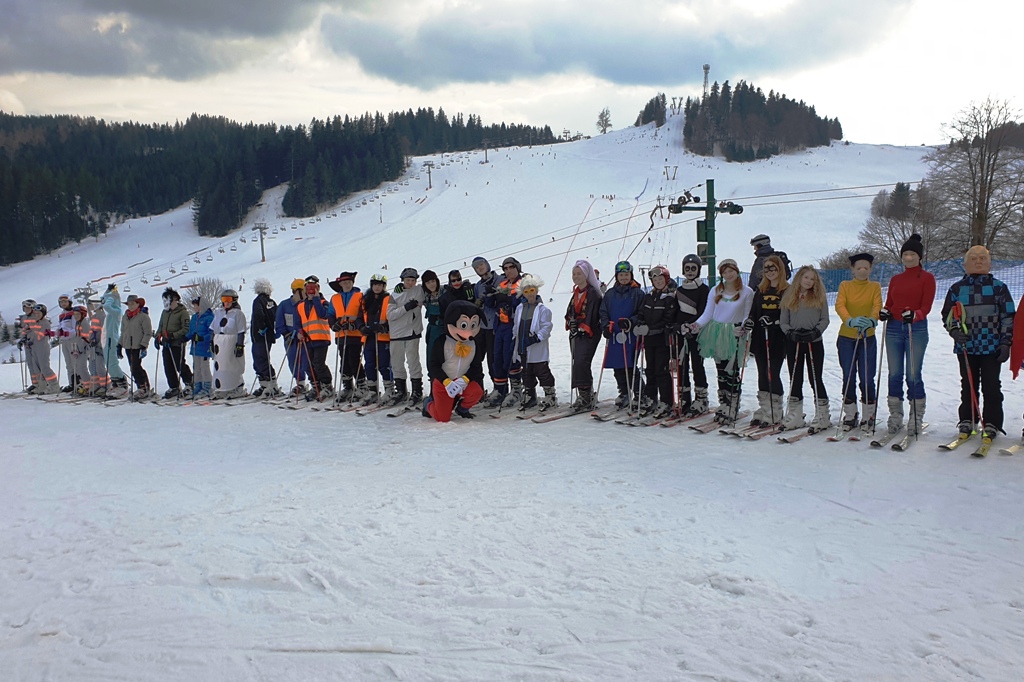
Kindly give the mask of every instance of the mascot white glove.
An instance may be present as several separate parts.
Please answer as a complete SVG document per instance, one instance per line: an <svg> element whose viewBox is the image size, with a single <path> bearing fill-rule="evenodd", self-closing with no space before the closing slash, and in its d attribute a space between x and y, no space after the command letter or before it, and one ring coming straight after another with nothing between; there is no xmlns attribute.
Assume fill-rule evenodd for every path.
<svg viewBox="0 0 1024 682"><path fill-rule="evenodd" d="M462 376L452 380L445 381L445 389L450 398L454 398L463 393L468 384L466 377Z"/></svg>

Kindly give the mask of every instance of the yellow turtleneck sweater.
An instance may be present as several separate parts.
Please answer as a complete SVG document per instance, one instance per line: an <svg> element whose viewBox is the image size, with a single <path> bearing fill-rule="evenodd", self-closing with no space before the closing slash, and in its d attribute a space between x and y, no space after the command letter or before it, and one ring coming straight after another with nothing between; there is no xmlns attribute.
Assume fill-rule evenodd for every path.
<svg viewBox="0 0 1024 682"><path fill-rule="evenodd" d="M835 309L842 322L839 332L840 337L856 338L858 334L857 330L846 325L847 320L853 317L867 317L877 320L882 305L881 288L880 283L869 280L862 281L856 280L848 280L840 283L839 289L835 305ZM874 328L868 330L868 336L874 336Z"/></svg>

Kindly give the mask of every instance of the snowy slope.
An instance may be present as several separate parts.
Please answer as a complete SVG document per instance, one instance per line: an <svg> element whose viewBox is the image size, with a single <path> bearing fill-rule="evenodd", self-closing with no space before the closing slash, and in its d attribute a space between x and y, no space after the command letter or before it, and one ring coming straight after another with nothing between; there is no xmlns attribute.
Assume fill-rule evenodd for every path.
<svg viewBox="0 0 1024 682"><path fill-rule="evenodd" d="M870 450L863 444L749 442L675 429L633 429L580 417L541 425L505 419L436 424L413 415L400 418L284 411L264 406L163 408L150 405L55 405L23 400L0 401L5 447L1 452L0 667L11 680L1016 680L1022 661L1022 460L995 456L981 462L935 450L949 436L959 385L949 346L934 323L925 364L931 430L907 453ZM0 306L8 318L26 295L54 305L60 292L109 275L158 301L159 289L141 283L188 262L191 274L216 275L235 287L265 275L282 291L293 277L358 269L361 286L372 272L432 267L442 274L481 253L496 263L513 254L546 280L556 319L565 307L572 261L588 256L604 271L639 244L632 262L675 266L694 245L693 222L664 219L646 241L651 202L714 177L721 199L891 183L923 176L922 150L850 144L745 166L680 154L678 131L626 130L570 145L499 150L434 159L431 191L419 158L405 181L353 198L316 222L277 218L278 189L250 219L286 229L269 241L266 265L251 241L201 239L190 233L187 209L118 227L106 238L0 272ZM800 264L851 242L877 189L843 191L865 198L754 207L719 221L719 255L750 263L749 236L765 231ZM568 399L568 347L559 331L551 346L561 399ZM1007 432L1019 433L1020 389L1007 378ZM19 389L18 365L0 365L0 389ZM825 379L832 396L839 394L839 368L830 356ZM661 176L667 160L680 168L674 183Z"/></svg>

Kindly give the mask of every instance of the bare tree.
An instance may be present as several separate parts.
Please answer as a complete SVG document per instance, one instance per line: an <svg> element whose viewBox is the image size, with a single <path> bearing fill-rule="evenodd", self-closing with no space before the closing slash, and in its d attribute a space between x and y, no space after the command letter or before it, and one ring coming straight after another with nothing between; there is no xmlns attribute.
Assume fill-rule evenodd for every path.
<svg viewBox="0 0 1024 682"><path fill-rule="evenodd" d="M974 103L956 115L954 120L943 127L950 135L950 143L929 154L925 159L933 165L927 179L936 192L942 195L948 206L948 228L953 232L967 233L966 246L981 244L994 251L1001 252L1014 249L1015 245L1006 244L1006 234L1010 229L1019 227L1024 206L1024 151L1010 144L1009 135L1016 119L1021 115L1008 101L989 98L979 104Z"/></svg>
<svg viewBox="0 0 1024 682"><path fill-rule="evenodd" d="M610 111L606 106L599 114L596 124L598 129L601 134L605 134L611 129L612 125Z"/></svg>
<svg viewBox="0 0 1024 682"><path fill-rule="evenodd" d="M223 282L218 278L206 277L192 278L184 288L190 293L182 298L192 299L198 296L202 299L201 304L201 310L205 310L213 307L214 303L218 301L221 293L225 288Z"/></svg>

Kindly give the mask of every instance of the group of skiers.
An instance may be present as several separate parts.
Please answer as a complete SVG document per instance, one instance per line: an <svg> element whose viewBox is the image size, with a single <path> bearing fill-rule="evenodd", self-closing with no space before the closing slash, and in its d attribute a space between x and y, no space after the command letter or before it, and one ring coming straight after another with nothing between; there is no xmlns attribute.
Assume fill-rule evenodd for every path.
<svg viewBox="0 0 1024 682"><path fill-rule="evenodd" d="M122 395L131 389L117 361L127 354L134 391L146 397L153 392L143 362L151 339L160 351L170 399L183 396L230 398L247 395L243 378L247 338L260 387L253 394L268 397L283 395L270 359L272 345L283 340L295 393L309 400L416 406L434 418L441 402L464 416L476 401L488 407L549 408L557 404L555 380L548 363L554 319L539 293L544 281L524 272L518 259L508 256L496 273L483 256L471 262L478 280L470 284L458 269L450 271L443 287L436 272L405 268L390 292L385 275L373 274L366 292L355 285L357 273L345 270L327 284L334 293L328 299L315 275L291 281L290 297L275 303L269 281L257 279L251 314L247 321L234 290L223 290L218 304L191 297L191 313L172 287L162 293L163 308L155 333L143 298L130 294L123 307L115 285L84 307L61 295L58 329L51 331L45 304L24 301L19 344L26 349L33 393L59 392L49 358L50 338L60 343L70 382L63 390L98 396ZM831 321L824 283L814 266L802 266L794 273L785 252L775 251L767 234L750 240L756 254L748 286L742 282L737 261L727 258L717 263L718 282L711 288L701 278L703 261L694 253L683 258L679 281L662 264L648 270L649 286L641 286L629 261L618 262L607 286L587 259L572 267L573 291L562 321L569 337L574 411L596 408L593 362L604 341L601 369L612 368L618 392L614 405L647 416L698 416L710 411L705 359L713 359L717 380L716 422L731 426L738 418L746 356L753 354L757 372L757 403L752 426L822 430L834 425L823 375L827 355L821 336ZM923 244L914 234L900 248L904 271L891 279L884 302L879 283L870 280L874 257L867 252L850 256L851 279L841 283L834 307L841 323L836 349L843 374L841 428L874 430L879 322L888 376L888 431L916 434L923 428L926 402L922 368L928 337L927 319L937 292L934 277L922 268ZM965 254L965 277L949 288L942 309L943 325L953 340L963 378L958 428L962 434L980 430L989 441L1004 430L1000 370L1012 353L1014 377L1024 361L1024 324L1013 325L1017 309L1005 285L991 275L989 251L977 245ZM448 376L450 368L469 363L486 360L492 391L467 375ZM425 337L428 387L425 400L420 347ZM813 411L804 411L804 372L813 397ZM466 387L478 383L474 401L466 400ZM330 345L336 346L334 375L329 367ZM789 382L780 374L785 361Z"/></svg>

